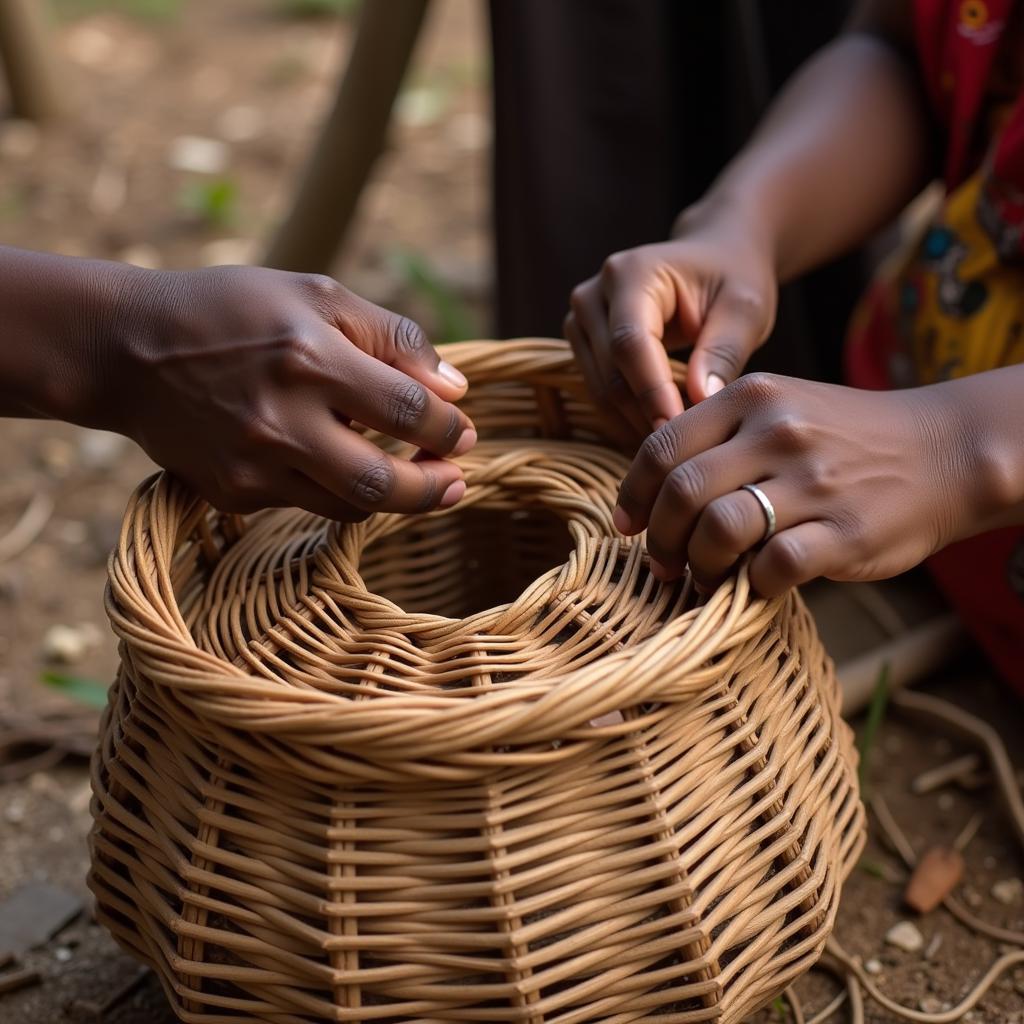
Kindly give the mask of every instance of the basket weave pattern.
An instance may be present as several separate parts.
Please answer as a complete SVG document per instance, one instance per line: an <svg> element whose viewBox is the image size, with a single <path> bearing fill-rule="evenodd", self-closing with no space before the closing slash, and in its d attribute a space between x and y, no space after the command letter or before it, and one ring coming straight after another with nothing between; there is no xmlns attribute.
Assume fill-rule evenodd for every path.
<svg viewBox="0 0 1024 1024"><path fill-rule="evenodd" d="M382 515L343 527L291 509L238 518L218 516L169 477L158 475L135 493L110 565L108 612L121 642L122 661L93 768L92 885L101 917L120 943L156 969L181 1020L207 1024L257 1019L289 1024L318 1021L739 1022L813 964L832 928L841 882L860 849L863 829L850 732L841 718L833 673L798 595L767 602L751 596L743 573L702 602L688 583L663 586L650 575L641 539L616 537L610 515L627 460L606 446L565 346L551 341L451 345L446 354L472 381L465 407L478 426L481 443L462 460L469 489L455 510L410 517Z"/></svg>

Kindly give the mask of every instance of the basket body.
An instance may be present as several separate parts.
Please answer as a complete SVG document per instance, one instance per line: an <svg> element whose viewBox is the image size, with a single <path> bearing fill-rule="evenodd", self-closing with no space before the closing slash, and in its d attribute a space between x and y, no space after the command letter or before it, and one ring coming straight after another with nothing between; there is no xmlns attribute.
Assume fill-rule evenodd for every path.
<svg viewBox="0 0 1024 1024"><path fill-rule="evenodd" d="M464 461L468 488L461 510L339 527L295 511L266 512L243 521L217 516L165 476L139 488L111 563L108 608L123 655L93 767L92 885L100 917L122 944L156 969L181 1020L205 1024L256 1019L291 1024L319 1021L740 1022L814 963L832 926L842 881L860 851L863 829L850 731L841 719L833 672L797 594L768 603L750 596L742 573L701 604L687 583L664 587L650 576L641 540L616 538L609 519L626 460L605 446L565 346L552 341L452 345L449 357L472 381L467 407L482 440Z"/></svg>

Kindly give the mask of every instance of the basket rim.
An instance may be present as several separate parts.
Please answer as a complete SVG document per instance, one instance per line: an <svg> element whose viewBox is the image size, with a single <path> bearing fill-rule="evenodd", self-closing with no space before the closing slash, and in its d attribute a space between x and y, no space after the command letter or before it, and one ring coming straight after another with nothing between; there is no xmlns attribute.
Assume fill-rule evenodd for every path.
<svg viewBox="0 0 1024 1024"><path fill-rule="evenodd" d="M413 732L420 755L449 757L514 738L515 747L567 739L605 737L636 728L628 722L596 726L590 722L610 713L648 703L679 703L701 694L722 677L747 640L761 632L796 597L795 593L766 600L752 593L745 565L691 610L666 623L657 633L589 664L536 679L512 679L470 696L389 692L385 698L366 702L324 690L297 688L230 663L199 646L177 607L170 571L174 556L210 507L169 473L157 473L142 483L129 501L118 544L109 559L106 607L113 628L135 665L171 711L178 705L192 723L266 735L303 746L340 748L382 760L401 759ZM485 347L505 357L513 374L528 357L532 377L567 366L573 359L567 343L549 339L519 339L513 342L462 342L445 347L459 362Z"/></svg>

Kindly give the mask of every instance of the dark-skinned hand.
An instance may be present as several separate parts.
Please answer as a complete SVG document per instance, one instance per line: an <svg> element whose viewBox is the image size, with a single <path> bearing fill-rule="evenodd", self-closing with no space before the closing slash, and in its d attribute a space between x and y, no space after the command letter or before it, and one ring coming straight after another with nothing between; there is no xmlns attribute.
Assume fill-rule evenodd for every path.
<svg viewBox="0 0 1024 1024"><path fill-rule="evenodd" d="M445 458L467 452L477 440L471 421L452 403L466 392L465 378L440 358L418 325L357 297L330 278L249 267L221 267L189 272L133 272L121 296L127 343L106 345L104 359L113 397L110 413L87 417L134 438L156 462L178 474L221 510L246 512L266 507L295 505L336 520L358 520L375 511L419 512L455 504L466 490L459 467ZM388 456L349 426L355 421L420 448L414 461Z"/></svg>
<svg viewBox="0 0 1024 1024"><path fill-rule="evenodd" d="M895 392L864 391L772 375L748 374L648 435L622 484L614 522L623 533L635 534L646 528L653 573L664 581L679 577L688 563L698 584L712 588L749 553L751 585L766 597L822 575L839 580L871 580L889 577L910 568L946 544L981 528L990 502L980 491L982 456L972 448L972 431L953 398L959 393L955 383ZM745 484L758 484L775 508L777 533L765 542L766 516L756 497L741 488Z"/></svg>
<svg viewBox="0 0 1024 1024"><path fill-rule="evenodd" d="M749 357L769 334L775 317L777 286L772 255L751 223L695 207L680 216L674 240L615 253L606 260L599 274L578 286L571 295L571 310L563 325L592 395L613 435L625 444L636 442L683 410L683 398L671 377L668 352L692 345L687 378L688 397L695 403L713 394L740 375Z"/></svg>

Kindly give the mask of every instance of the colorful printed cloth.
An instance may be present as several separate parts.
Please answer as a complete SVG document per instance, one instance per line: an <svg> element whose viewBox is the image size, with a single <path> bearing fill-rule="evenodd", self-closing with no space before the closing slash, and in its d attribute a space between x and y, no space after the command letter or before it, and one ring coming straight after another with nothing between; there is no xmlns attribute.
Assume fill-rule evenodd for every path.
<svg viewBox="0 0 1024 1024"><path fill-rule="evenodd" d="M939 212L920 239L885 265L852 321L846 357L849 381L859 387L886 388L930 384L1024 361L1024 37L1021 21L1024 8L1011 0L915 0L915 25L918 56L926 88L944 141L946 195ZM1024 693L1024 529L1012 527L955 544L929 559L933 575L999 670Z"/></svg>

